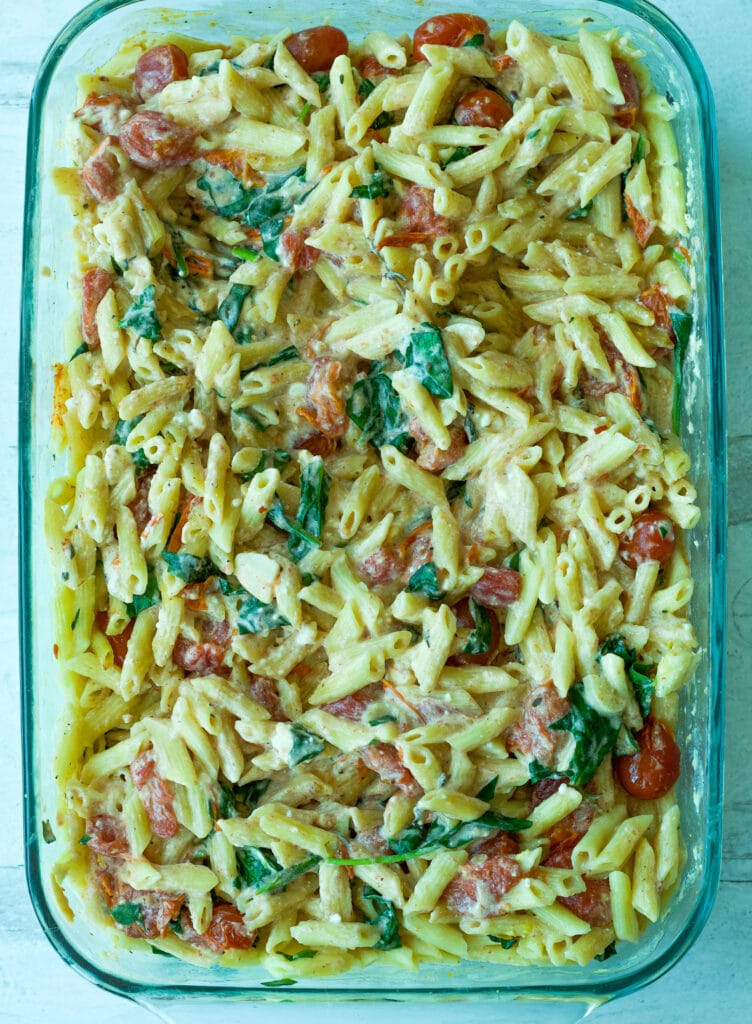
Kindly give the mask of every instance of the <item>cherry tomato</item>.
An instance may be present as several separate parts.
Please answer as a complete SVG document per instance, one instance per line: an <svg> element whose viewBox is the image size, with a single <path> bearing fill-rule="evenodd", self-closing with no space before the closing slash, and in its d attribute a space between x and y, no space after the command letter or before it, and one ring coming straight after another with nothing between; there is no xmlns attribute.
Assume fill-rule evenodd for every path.
<svg viewBox="0 0 752 1024"><path fill-rule="evenodd" d="M629 196L625 194L624 201L628 217L632 226L634 234L641 248L645 248L655 228L655 223L644 216L633 203Z"/></svg>
<svg viewBox="0 0 752 1024"><path fill-rule="evenodd" d="M670 729L662 721L650 717L635 737L640 749L635 753L616 757L614 764L617 778L628 794L641 799L657 799L667 794L680 776L680 752Z"/></svg>
<svg viewBox="0 0 752 1024"><path fill-rule="evenodd" d="M488 614L491 636L488 652L472 654L459 652L448 659L448 664L460 666L476 664L483 665L489 665L494 659L498 651L500 635L498 620L493 609L489 609ZM458 628L475 628L475 624L470 607L469 598L465 598L453 606Z"/></svg>
<svg viewBox="0 0 752 1024"><path fill-rule="evenodd" d="M549 729L550 725L565 716L570 710L569 700L560 697L552 685L541 685L531 691L526 700L519 719L510 730L507 739L507 747L527 754L544 764L552 764L559 749L568 742L569 733Z"/></svg>
<svg viewBox="0 0 752 1024"><path fill-rule="evenodd" d="M655 509L649 509L635 519L631 527L622 535L619 546L619 555L628 566L635 570L639 564L649 561L658 561L661 565L668 561L673 554L676 544L676 537L673 522L669 516Z"/></svg>
<svg viewBox="0 0 752 1024"><path fill-rule="evenodd" d="M622 127L631 128L635 123L640 105L641 95L639 85L635 75L628 63L621 58L615 57L613 62L624 98L624 104L614 105L614 118Z"/></svg>
<svg viewBox="0 0 752 1024"><path fill-rule="evenodd" d="M671 300L661 285L654 285L642 292L639 298L639 302L654 313L656 325L673 336L673 330L670 316Z"/></svg>
<svg viewBox="0 0 752 1024"><path fill-rule="evenodd" d="M140 98L145 101L162 91L171 82L188 79L189 75L187 57L183 50L172 44L154 46L140 56L136 64L134 78L135 89Z"/></svg>
<svg viewBox="0 0 752 1024"><path fill-rule="evenodd" d="M308 73L329 71L335 59L348 52L348 39L344 32L332 26L320 26L301 31L290 36L283 43L301 67Z"/></svg>
<svg viewBox="0 0 752 1024"><path fill-rule="evenodd" d="M95 149L84 163L81 174L84 184L91 195L99 202L110 202L118 196L118 165L114 154L110 151L112 144L116 141L114 136L106 136Z"/></svg>
<svg viewBox="0 0 752 1024"><path fill-rule="evenodd" d="M91 92L85 99L81 107L75 112L74 116L85 124L104 134L118 136L121 125L131 116L133 102L118 94L112 94L98 95Z"/></svg>
<svg viewBox="0 0 752 1024"><path fill-rule="evenodd" d="M434 211L433 193L430 189L417 185L411 185L402 197L400 208L400 213L407 223L408 234L413 232L423 233L427 236L436 236L448 233L451 228L450 220Z"/></svg>
<svg viewBox="0 0 752 1024"><path fill-rule="evenodd" d="M503 567L485 568L482 576L473 586L470 592L477 602L489 608L505 607L515 602L520 596L522 579L520 573L514 570Z"/></svg>
<svg viewBox="0 0 752 1024"><path fill-rule="evenodd" d="M197 674L201 676L209 674L217 674L218 670L223 667L226 648L214 642L198 642L188 639L182 635L179 635L173 648L172 657L174 663L189 673Z"/></svg>
<svg viewBox="0 0 752 1024"><path fill-rule="evenodd" d="M109 814L99 814L87 820L85 830L89 840L86 845L89 850L105 856L116 857L126 856L130 854L130 849L123 822L119 819Z"/></svg>
<svg viewBox="0 0 752 1024"><path fill-rule="evenodd" d="M161 170L187 165L195 158L194 140L196 135L193 130L178 124L158 111L144 110L136 113L122 126L120 134L120 143L124 152L137 166L150 170Z"/></svg>
<svg viewBox="0 0 752 1024"><path fill-rule="evenodd" d="M373 702L383 698L383 692L379 684L371 684L345 697L321 706L322 710L341 718L360 723L367 709Z"/></svg>
<svg viewBox="0 0 752 1024"><path fill-rule="evenodd" d="M401 73L400 69L386 67L379 62L375 56L368 54L361 59L358 66L358 71L362 78L373 81L385 76L395 76Z"/></svg>
<svg viewBox="0 0 752 1024"><path fill-rule="evenodd" d="M295 271L309 269L314 266L321 254L321 250L306 244L306 239L313 229L296 230L288 228L280 235L280 245L284 264Z"/></svg>
<svg viewBox="0 0 752 1024"><path fill-rule="evenodd" d="M494 835L489 837L470 847L471 855L482 854L489 856L508 855L518 854L520 849L519 842L513 834L505 831L501 831Z"/></svg>
<svg viewBox="0 0 752 1024"><path fill-rule="evenodd" d="M499 128L513 116L513 111L507 102L497 93L490 89L483 88L464 94L454 108L454 119L458 125L471 126L481 126L493 128Z"/></svg>
<svg viewBox="0 0 752 1024"><path fill-rule="evenodd" d="M332 455L337 450L337 441L317 431L302 437L296 438L293 442L293 446L294 450L308 450L311 454L320 456L325 459Z"/></svg>
<svg viewBox="0 0 752 1024"><path fill-rule="evenodd" d="M443 897L448 908L461 916L469 916L477 919L495 916L502 911L503 897L521 879L522 871L520 864L503 853L487 855L483 862L469 862L462 866L444 890Z"/></svg>
<svg viewBox="0 0 752 1024"><path fill-rule="evenodd" d="M337 439L345 433L348 422L345 409L345 402L341 378L342 374L342 362L324 357L317 357L313 361L306 385L306 403L297 411L323 434L332 439Z"/></svg>
<svg viewBox="0 0 752 1024"><path fill-rule="evenodd" d="M414 34L413 43L413 57L415 61L426 59L421 48L427 44L460 47L477 35L484 35L484 48L491 49L490 29L487 22L479 16L462 13L436 15L419 25Z"/></svg>
<svg viewBox="0 0 752 1024"><path fill-rule="evenodd" d="M433 553L433 529L431 521L427 521L417 527L401 541L397 549L404 562L404 572L407 580L420 568L431 560Z"/></svg>
<svg viewBox="0 0 752 1024"><path fill-rule="evenodd" d="M135 618L132 619L120 634L112 635L107 635L106 630L109 619L107 611L101 611L96 614L95 619L95 623L100 630L104 633L110 645L113 655L114 663L118 668L122 668L128 647L128 643L135 624Z"/></svg>
<svg viewBox="0 0 752 1024"><path fill-rule="evenodd" d="M151 466L140 473L137 482L136 496L127 506L133 515L139 534L143 533L152 516L149 504L149 496L152 481L156 472L156 467Z"/></svg>
<svg viewBox="0 0 752 1024"><path fill-rule="evenodd" d="M237 907L231 904L217 904L214 908L212 917L206 932L197 937L197 941L206 946L214 952L219 953L229 949L248 949L252 948L256 935L255 931L249 933L241 912Z"/></svg>
<svg viewBox="0 0 752 1024"><path fill-rule="evenodd" d="M610 924L612 919L610 897L610 888L608 879L583 878L586 887L584 891L568 897L558 897L557 901L583 920L596 927L604 927Z"/></svg>
<svg viewBox="0 0 752 1024"><path fill-rule="evenodd" d="M81 328L84 339L91 349L99 347L100 341L96 321L96 312L100 303L114 282L111 274L100 268L91 268L85 272L82 281L82 301Z"/></svg>
<svg viewBox="0 0 752 1024"><path fill-rule="evenodd" d="M280 722L289 720L282 708L279 695L277 683L273 680L259 676L250 674L249 690L251 697L266 710L268 711L273 721Z"/></svg>
<svg viewBox="0 0 752 1024"><path fill-rule="evenodd" d="M145 810L153 833L161 838L171 838L176 835L180 827L173 808L173 795L156 769L156 760L152 750L146 750L135 759L130 766L130 774Z"/></svg>
<svg viewBox="0 0 752 1024"><path fill-rule="evenodd" d="M460 425L450 428L450 447L445 450L439 448L424 431L417 419L413 417L408 426L408 431L417 442L419 455L416 460L417 465L434 473L441 472L450 465L457 461L464 453L467 443L464 428Z"/></svg>
<svg viewBox="0 0 752 1024"><path fill-rule="evenodd" d="M548 855L542 863L543 867L552 867L572 869L572 851L579 841L582 836L571 834L570 835L556 842L551 844Z"/></svg>
<svg viewBox="0 0 752 1024"><path fill-rule="evenodd" d="M420 797L424 792L410 771L402 763L394 746L390 744L382 743L367 746L360 751L360 758L367 767L378 774L381 779L397 787L404 792L407 796Z"/></svg>

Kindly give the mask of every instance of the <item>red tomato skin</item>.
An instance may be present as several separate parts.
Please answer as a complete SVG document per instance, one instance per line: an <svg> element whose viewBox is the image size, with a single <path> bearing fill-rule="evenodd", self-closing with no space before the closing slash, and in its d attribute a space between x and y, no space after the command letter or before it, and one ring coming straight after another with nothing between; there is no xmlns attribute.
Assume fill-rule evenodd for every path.
<svg viewBox="0 0 752 1024"><path fill-rule="evenodd" d="M408 431L417 442L418 450L416 464L430 472L439 473L455 462L463 455L467 445L467 440L463 426L450 427L450 447L445 450L439 449L423 429L418 419L414 418L409 421Z"/></svg>
<svg viewBox="0 0 752 1024"><path fill-rule="evenodd" d="M335 440L343 436L347 428L347 421L342 375L343 366L341 362L325 357L317 357L313 361L306 383L306 404L296 411L307 420L321 433L327 437Z"/></svg>
<svg viewBox="0 0 752 1024"><path fill-rule="evenodd" d="M460 13L433 16L423 22L415 31L413 39L413 60L418 61L426 59L421 48L426 44L460 47L476 35L483 34L485 48L491 49L490 29L487 21L476 15Z"/></svg>
<svg viewBox="0 0 752 1024"><path fill-rule="evenodd" d="M311 227L301 230L296 230L289 228L282 232L280 239L280 248L284 263L294 271L311 269L315 265L321 254L320 250L306 244L306 238L315 230Z"/></svg>
<svg viewBox="0 0 752 1024"><path fill-rule="evenodd" d="M374 55L368 54L361 59L358 66L358 71L362 78L372 81L387 76L395 76L401 73L400 69L387 67L381 64Z"/></svg>
<svg viewBox="0 0 752 1024"><path fill-rule="evenodd" d="M568 897L558 897L557 902L569 909L578 917L595 927L604 927L609 925L612 920L610 897L610 888L608 880L587 877L583 879L586 887L584 891Z"/></svg>
<svg viewBox="0 0 752 1024"><path fill-rule="evenodd" d="M635 124L641 101L641 92L635 74L627 62L620 58L616 57L613 62L624 98L624 104L614 105L614 118L623 128L630 128Z"/></svg>
<svg viewBox="0 0 752 1024"><path fill-rule="evenodd" d="M485 569L483 575L472 587L470 593L477 602L489 608L496 608L509 606L519 598L521 591L521 576L519 572L505 567L490 567Z"/></svg>
<svg viewBox="0 0 752 1024"><path fill-rule="evenodd" d="M507 102L497 93L490 89L482 88L466 94L459 100L454 109L454 119L458 125L499 128L513 116L513 111Z"/></svg>
<svg viewBox="0 0 752 1024"><path fill-rule="evenodd" d="M648 561L657 561L663 565L672 557L676 544L676 536L673 522L669 516L655 509L649 509L636 518L631 527L622 535L618 550L620 558L631 568L636 570L639 564Z"/></svg>
<svg viewBox="0 0 752 1024"><path fill-rule="evenodd" d="M499 623L495 613L492 609L488 611L491 631L491 641L487 652L472 654L459 652L448 659L447 664L460 666L473 665L488 665L492 663L498 651L500 639ZM470 607L469 599L465 598L453 606L458 628L474 628L475 624Z"/></svg>
<svg viewBox="0 0 752 1024"><path fill-rule="evenodd" d="M681 755L672 732L661 720L649 717L642 729L634 736L641 750L633 754L619 756L614 759L615 775L622 786L631 796L641 799L657 799L667 794L679 778Z"/></svg>
<svg viewBox="0 0 752 1024"><path fill-rule="evenodd" d="M319 26L292 34L283 43L297 62L308 73L329 71L336 57L348 53L348 39L344 32L332 26Z"/></svg>
<svg viewBox="0 0 752 1024"><path fill-rule="evenodd" d="M142 168L149 170L161 170L184 166L192 162L196 155L194 144L195 134L193 130L178 124L160 112L151 110L144 110L136 113L122 126L120 134L120 143L123 150L132 162Z"/></svg>
<svg viewBox="0 0 752 1024"><path fill-rule="evenodd" d="M104 296L114 283L111 273L96 267L86 271L82 280L82 305L81 322L82 336L92 350L99 347L100 341L96 321L96 311Z"/></svg>
<svg viewBox="0 0 752 1024"><path fill-rule="evenodd" d="M518 863L505 854L495 852L486 856L484 862L469 862L462 866L444 891L443 897L448 908L461 916L468 916L480 919L496 915L502 911L503 897L522 878L522 871Z"/></svg>
<svg viewBox="0 0 752 1024"><path fill-rule="evenodd" d="M166 86L172 82L189 78L188 59L183 50L172 44L154 46L141 55L136 65L134 76L135 89L140 98L145 101L162 91Z"/></svg>

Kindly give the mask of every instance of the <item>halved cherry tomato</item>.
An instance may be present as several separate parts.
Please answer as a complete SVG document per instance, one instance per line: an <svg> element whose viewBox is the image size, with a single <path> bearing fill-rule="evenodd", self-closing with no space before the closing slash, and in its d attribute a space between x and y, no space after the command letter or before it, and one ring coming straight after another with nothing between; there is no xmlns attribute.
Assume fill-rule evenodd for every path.
<svg viewBox="0 0 752 1024"><path fill-rule="evenodd" d="M462 866L444 890L443 897L448 908L461 916L466 916L478 919L495 916L502 911L503 897L522 878L522 870L518 862L504 853L487 855L483 862L469 862Z"/></svg>
<svg viewBox="0 0 752 1024"><path fill-rule="evenodd" d="M293 442L293 450L304 450L308 451L312 454L327 458L333 454L337 448L337 441L317 431L302 437L296 438Z"/></svg>
<svg viewBox="0 0 752 1024"><path fill-rule="evenodd" d="M344 32L332 26L319 26L293 34L284 40L284 44L297 62L308 73L329 71L335 59L348 52L348 39Z"/></svg>
<svg viewBox="0 0 752 1024"><path fill-rule="evenodd" d="M370 81L376 80L385 76L393 76L401 74L401 70L396 68L390 68L381 64L375 56L368 54L363 57L359 63L358 70L361 77Z"/></svg>
<svg viewBox="0 0 752 1024"><path fill-rule="evenodd" d="M616 757L614 763L616 776L624 789L632 796L642 799L657 799L667 794L680 776L680 752L670 729L661 720L650 717L635 737L640 749L635 753Z"/></svg>
<svg viewBox="0 0 752 1024"><path fill-rule="evenodd" d="M509 606L519 598L521 591L522 578L519 572L505 567L490 567L484 569L483 575L472 587L470 592L477 602L489 608L496 608Z"/></svg>
<svg viewBox="0 0 752 1024"><path fill-rule="evenodd" d="M341 718L356 722L360 722L368 707L375 701L382 699L383 695L381 688L378 684L374 683L359 690L354 693L322 706L321 710Z"/></svg>
<svg viewBox="0 0 752 1024"><path fill-rule="evenodd" d="M112 857L121 857L130 855L130 849L123 821L109 814L98 814L87 820L85 830L88 837L87 849L95 853Z"/></svg>
<svg viewBox="0 0 752 1024"><path fill-rule="evenodd" d="M194 144L195 134L192 129L180 125L160 112L152 110L145 110L134 113L122 127L120 134L120 144L125 153L137 166L150 170L159 170L185 166L193 160L196 154Z"/></svg>
<svg viewBox="0 0 752 1024"><path fill-rule="evenodd" d="M188 79L189 74L187 57L183 50L172 44L166 44L153 47L140 56L136 64L134 76L135 89L140 98L145 101L162 91L167 85L175 81Z"/></svg>
<svg viewBox="0 0 752 1024"><path fill-rule="evenodd" d="M152 481L156 472L156 467L149 466L138 476L136 494L133 500L127 505L133 515L138 532L142 533L151 519L152 514L149 504L149 496Z"/></svg>
<svg viewBox="0 0 752 1024"><path fill-rule="evenodd" d="M96 314L98 307L108 290L112 287L113 279L111 274L100 268L91 268L85 272L82 281L82 301L81 328L84 339L91 349L98 348L100 344L100 340L96 323Z"/></svg>
<svg viewBox="0 0 752 1024"><path fill-rule="evenodd" d="M532 756L542 764L553 765L557 752L570 740L567 732L551 730L549 726L566 715L570 709L569 700L560 696L551 684L535 687L529 694L523 707L521 716L510 730L507 739L507 747Z"/></svg>
<svg viewBox="0 0 752 1024"><path fill-rule="evenodd" d="M341 378L342 374L342 362L324 357L316 357L313 362L306 384L306 403L296 411L327 437L334 439L341 437L346 431L348 422L345 409L345 402Z"/></svg>
<svg viewBox="0 0 752 1024"><path fill-rule="evenodd" d="M613 62L624 98L624 104L614 105L614 118L622 127L630 128L634 125L639 111L641 96L639 85L633 71L627 62L621 58L615 57Z"/></svg>
<svg viewBox="0 0 752 1024"><path fill-rule="evenodd" d="M106 633L109 617L107 611L99 611L95 617L95 623L102 633L104 633L110 645L113 655L114 663L118 668L122 668L128 647L128 643L135 624L135 618L131 619L127 626L120 634L110 635Z"/></svg>
<svg viewBox="0 0 752 1024"><path fill-rule="evenodd" d="M454 109L454 119L458 125L499 128L513 116L513 111L505 99L491 89L481 88L465 94L458 102Z"/></svg>
<svg viewBox="0 0 752 1024"><path fill-rule="evenodd" d="M558 897L556 901L568 908L578 917L595 927L604 927L610 924L612 920L609 883L607 879L599 879L587 877L583 879L586 887L584 891L568 897Z"/></svg>
<svg viewBox="0 0 752 1024"><path fill-rule="evenodd" d="M477 664L482 665L490 665L498 651L500 635L498 620L493 609L489 609L488 613L491 635L489 647L487 652L472 654L459 652L448 659L448 664L460 666ZM458 628L474 628L475 624L470 607L469 598L465 598L453 606Z"/></svg>
<svg viewBox="0 0 752 1024"><path fill-rule="evenodd" d="M479 16L463 13L452 13L432 17L417 27L413 39L413 60L418 61L426 59L421 48L427 44L460 47L477 35L484 35L484 45L488 50L492 46L488 22Z"/></svg>
<svg viewBox="0 0 752 1024"><path fill-rule="evenodd" d="M249 688L251 697L270 714L272 721L279 722L285 722L290 720L282 708L277 681L264 677L250 674Z"/></svg>
<svg viewBox="0 0 752 1024"><path fill-rule="evenodd" d="M673 553L676 545L676 536L673 522L669 516L655 509L649 509L635 519L631 527L622 535L618 549L621 559L631 568L635 570L639 564L649 561L657 561L662 564L669 560Z"/></svg>

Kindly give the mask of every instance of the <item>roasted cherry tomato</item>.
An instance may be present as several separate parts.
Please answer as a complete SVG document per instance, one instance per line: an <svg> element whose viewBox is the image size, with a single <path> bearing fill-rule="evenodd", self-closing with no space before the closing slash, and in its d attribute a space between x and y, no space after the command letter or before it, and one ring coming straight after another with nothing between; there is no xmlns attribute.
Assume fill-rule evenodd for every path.
<svg viewBox="0 0 752 1024"><path fill-rule="evenodd" d="M650 717L635 737L640 749L635 753L616 757L614 762L616 775L623 788L632 796L642 799L657 799L667 794L680 776L680 752L670 729L662 721Z"/></svg>
<svg viewBox="0 0 752 1024"><path fill-rule="evenodd" d="M381 64L375 56L368 54L363 57L358 65L358 71L362 78L372 81L379 79L385 76L395 76L401 74L401 69L387 67Z"/></svg>
<svg viewBox="0 0 752 1024"><path fill-rule="evenodd" d="M477 602L489 608L505 607L512 604L519 598L521 591L522 578L519 572L503 567L490 567L485 569L482 576L472 587L470 593Z"/></svg>
<svg viewBox="0 0 752 1024"><path fill-rule="evenodd" d="M669 560L673 553L676 545L675 531L673 522L669 516L655 509L649 509L636 518L631 527L622 535L619 546L619 554L622 560L633 569L643 562L656 561L663 564Z"/></svg>
<svg viewBox="0 0 752 1024"><path fill-rule="evenodd" d="M465 94L458 102L454 109L454 119L458 125L499 128L512 117L513 111L507 102L497 93L490 89L482 88Z"/></svg>
<svg viewBox="0 0 752 1024"><path fill-rule="evenodd" d="M161 170L183 166L191 162L195 157L194 141L195 137L194 131L178 124L158 111L146 110L135 113L122 127L120 133L120 144L125 153L137 166L150 170Z"/></svg>
<svg viewBox="0 0 752 1024"><path fill-rule="evenodd" d="M614 118L622 127L631 128L635 123L640 105L641 93L635 74L627 62L617 57L613 61L619 82L624 98L624 104L614 105Z"/></svg>
<svg viewBox="0 0 752 1024"><path fill-rule="evenodd" d="M571 911L578 917L596 927L604 927L609 925L612 920L609 883L607 879L599 879L587 877L583 879L586 887L584 891L568 897L558 897L557 901Z"/></svg>
<svg viewBox="0 0 752 1024"><path fill-rule="evenodd" d="M283 43L301 67L308 73L329 71L335 59L348 52L348 39L344 32L332 26L320 26L301 31L290 36Z"/></svg>
<svg viewBox="0 0 752 1024"><path fill-rule="evenodd" d="M183 50L172 44L154 46L144 53L138 60L135 68L134 81L136 91L142 100L147 100L161 91L169 84L175 81L188 79L189 74L187 57Z"/></svg>
<svg viewBox="0 0 752 1024"><path fill-rule="evenodd" d="M110 273L100 268L91 268L85 272L82 281L82 306L81 321L82 333L86 342L91 349L99 347L100 341L96 321L96 314L98 307L108 290L112 287L113 278Z"/></svg>
<svg viewBox="0 0 752 1024"><path fill-rule="evenodd" d="M418 26L414 34L413 43L413 58L417 61L425 59L422 49L425 44L461 47L476 36L483 35L485 48L491 48L490 30L488 23L479 16L463 13L452 13L432 17Z"/></svg>

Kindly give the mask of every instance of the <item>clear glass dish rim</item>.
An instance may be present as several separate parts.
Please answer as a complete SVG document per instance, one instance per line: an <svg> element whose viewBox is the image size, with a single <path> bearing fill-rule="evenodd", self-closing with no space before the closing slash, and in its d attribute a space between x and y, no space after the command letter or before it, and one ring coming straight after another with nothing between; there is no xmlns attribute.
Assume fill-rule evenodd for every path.
<svg viewBox="0 0 752 1024"><path fill-rule="evenodd" d="M19 404L19 638L23 759L25 860L26 878L31 902L46 937L64 961L101 988L126 997L239 998L293 1001L360 1001L385 998L382 990L371 988L286 989L282 992L232 983L224 987L196 984L138 984L101 969L80 953L57 924L44 892L37 815L32 681L34 664L30 623L33 610L31 559L33 493L28 454L31 448L33 407L30 398L35 381L33 350L35 304L27 298L36 296L37 183L40 171L36 145L47 92L60 60L70 45L89 25L113 12L137 4L142 0L93 0L67 22L50 45L40 65L30 102L26 160L20 341ZM712 696L709 718L708 806L722 807L725 691L726 551L726 425L719 193L715 107L708 76L691 41L669 17L647 0L599 0L599 4L636 15L676 49L688 73L698 105L701 128L701 184L708 229L704 270L707 293L709 364L714 384L709 393L709 457L715 479L709 502L709 582L711 594L708 641ZM704 834L706 869L693 911L671 944L659 956L618 977L560 986L547 985L543 966L540 984L482 986L465 989L406 987L388 997L393 1001L427 1001L446 996L453 999L523 998L598 1002L632 992L649 984L671 969L696 941L712 910L720 877L721 853L721 819L720 812ZM182 11L179 1L163 10ZM585 9L573 0L571 11ZM536 14L546 13L544 0Z"/></svg>

